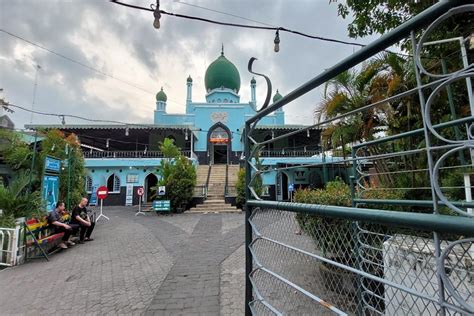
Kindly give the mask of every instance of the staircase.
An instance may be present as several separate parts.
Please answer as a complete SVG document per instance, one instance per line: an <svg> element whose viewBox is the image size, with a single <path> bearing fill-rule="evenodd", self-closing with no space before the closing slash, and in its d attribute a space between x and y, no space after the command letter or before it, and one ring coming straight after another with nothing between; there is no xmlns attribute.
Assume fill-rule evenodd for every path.
<svg viewBox="0 0 474 316"><path fill-rule="evenodd" d="M241 211L235 207L225 203L225 196L224 198L225 191L226 169L226 165L212 165L209 180L208 190L207 194L207 198L203 204L199 204L195 207L190 209L190 212L237 212ZM236 179L235 182L228 181L230 185L235 185ZM208 166L202 166L202 169L208 170ZM198 168L198 180L199 178L199 166ZM232 173L232 179L234 179L234 175ZM230 174L230 166L229 167L229 176ZM207 172L206 177L207 179ZM198 184L199 186L199 179Z"/></svg>

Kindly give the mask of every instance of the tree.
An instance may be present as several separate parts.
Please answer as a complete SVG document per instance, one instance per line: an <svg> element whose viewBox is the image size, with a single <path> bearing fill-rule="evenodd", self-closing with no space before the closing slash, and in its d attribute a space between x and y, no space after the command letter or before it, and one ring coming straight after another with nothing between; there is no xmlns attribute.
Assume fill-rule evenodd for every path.
<svg viewBox="0 0 474 316"><path fill-rule="evenodd" d="M15 177L11 184L7 187L0 186L0 208L2 211L0 215L0 227L14 227L15 223L15 218L22 217L29 217L33 215L42 214L42 202L39 190L29 194L27 189L29 182L29 175L24 171L20 171Z"/></svg>
<svg viewBox="0 0 474 316"><path fill-rule="evenodd" d="M354 18L348 26L348 30L349 36L355 38L375 34L384 34L431 6L440 1L436 0L424 0L418 1L396 0L381 0L369 1L347 0L345 4L342 3L338 4L338 15L345 19L350 16ZM468 35L473 28L474 22L471 14L462 14L456 18L456 21L450 21L438 32L446 34L445 31L459 29L463 34Z"/></svg>
<svg viewBox="0 0 474 316"><path fill-rule="evenodd" d="M40 133L44 138L42 141L41 150L39 154L39 158L36 162L36 167L39 174L43 174L44 163L46 156L51 156L59 159L64 162L60 174L60 182L59 195L62 200L67 202L69 196L69 206L79 203L80 199L86 194L85 189L85 176L86 176L84 159L80 145L75 134L70 134L67 136L62 132L58 130L48 130Z"/></svg>
<svg viewBox="0 0 474 316"><path fill-rule="evenodd" d="M161 160L158 172L160 176L158 186L166 186L166 197L170 200L171 206L174 209L186 206L192 198L194 191L194 187L196 183L196 172L194 167L190 161L185 156L181 154L180 150L174 143L172 139L165 138L163 142L160 143L160 149L163 153L164 159ZM159 187L155 187L151 189L156 192Z"/></svg>
<svg viewBox="0 0 474 316"><path fill-rule="evenodd" d="M349 112L378 101L384 98L383 88L377 75L383 68L383 63L379 60L375 60L364 65L360 71L351 70L345 71L326 83L324 93L324 99L319 105L318 112L323 116L330 118ZM346 144L350 143L372 139L374 134L380 131L380 127L386 125L386 120L389 109L385 105L381 105L363 112L338 121L327 127L322 133L323 140L326 144L326 148L332 145L334 149L339 143L343 148Z"/></svg>

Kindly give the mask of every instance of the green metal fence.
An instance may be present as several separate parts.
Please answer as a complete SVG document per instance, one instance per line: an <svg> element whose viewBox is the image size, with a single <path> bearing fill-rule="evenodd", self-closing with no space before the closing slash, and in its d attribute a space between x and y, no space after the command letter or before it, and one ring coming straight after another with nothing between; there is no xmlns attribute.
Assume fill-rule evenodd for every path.
<svg viewBox="0 0 474 316"><path fill-rule="evenodd" d="M257 115L247 121L245 126L246 208L246 314L265 315L439 315L474 315L474 206L471 195L470 175L474 173L474 99L471 79L474 74L473 61L466 48L469 38L446 35L444 40L429 41L433 30L461 14L474 14L474 5L461 1L441 1L426 10L293 91L272 105L263 107ZM348 144L352 151L336 162L345 169L350 187L349 206L262 200L253 185L258 177L268 172L290 171L296 166L260 169L255 162L265 145L312 128L343 128L347 122L366 118L380 110L380 118L389 121L388 114L408 117L409 121L395 134L382 131ZM401 41L412 48L413 55L405 58L406 69L413 72L413 85L407 82L400 91L346 112L324 117L317 124L258 143L251 135L260 119L348 70L358 71L389 47ZM448 56L426 55L427 48L450 44L454 52ZM310 169L335 164L324 160L296 167ZM340 149L335 141L326 148L326 152L345 151L343 141Z"/></svg>

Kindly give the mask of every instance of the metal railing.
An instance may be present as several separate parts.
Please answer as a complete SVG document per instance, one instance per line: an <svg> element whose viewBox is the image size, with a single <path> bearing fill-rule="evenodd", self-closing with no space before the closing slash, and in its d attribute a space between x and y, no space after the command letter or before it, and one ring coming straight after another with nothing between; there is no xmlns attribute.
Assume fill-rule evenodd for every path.
<svg viewBox="0 0 474 316"><path fill-rule="evenodd" d="M297 150L291 149L275 149L271 150L264 150L260 151L260 157L309 157L321 155L321 151L319 150L307 150L301 149Z"/></svg>
<svg viewBox="0 0 474 316"><path fill-rule="evenodd" d="M205 185L198 185L194 187L194 192L193 196L196 197L202 197L206 198L207 196L207 186Z"/></svg>
<svg viewBox="0 0 474 316"><path fill-rule="evenodd" d="M434 56L422 56L431 30L454 15L474 11L474 5L459 6L462 1L440 1L434 5L303 85L269 107L264 106L257 115L247 121L245 128L246 192L246 315L327 315L474 315L474 218L470 179L473 172L474 106L471 79L474 75L473 66L466 63L465 40L460 41L461 48L454 52L451 58L462 58L461 67L453 71L455 62L451 63L450 74ZM298 191L295 198L304 200L305 194L312 194L307 201L318 200L320 204L311 204L262 200L254 188L257 178L267 173L285 173L291 179L293 170L310 169L316 172L331 164L324 161L283 167L279 165L262 168L256 162L260 150L269 144L312 128L341 127L368 117L374 117L380 109L411 106L419 113L397 134L363 136L352 149L352 154L341 157L340 162L350 176L348 184L339 184L341 189L331 191L329 184L325 189ZM372 57L407 37L415 56L405 56L405 65L414 78L413 82L404 80L403 92L379 98L373 103L368 102L352 110L326 119L314 125L261 142L255 141L254 128L260 119L350 69L355 72L363 68ZM452 114L438 117L434 114L444 111ZM454 91L458 107L452 106ZM435 43L448 43L449 39ZM334 142L333 148L341 146ZM387 118L386 113L378 117Z"/></svg>
<svg viewBox="0 0 474 316"><path fill-rule="evenodd" d="M236 197L237 195L237 187L234 185L226 185L225 190L225 196L228 197Z"/></svg>
<svg viewBox="0 0 474 316"><path fill-rule="evenodd" d="M19 263L19 259L21 259L21 255L23 248L22 243L24 230L23 225L18 224L15 228L0 228L0 266L13 266Z"/></svg>
<svg viewBox="0 0 474 316"><path fill-rule="evenodd" d="M103 151L84 151L83 154L85 159L98 158L154 158L163 158L163 153L160 151ZM191 156L191 151L180 151L184 156L189 157Z"/></svg>

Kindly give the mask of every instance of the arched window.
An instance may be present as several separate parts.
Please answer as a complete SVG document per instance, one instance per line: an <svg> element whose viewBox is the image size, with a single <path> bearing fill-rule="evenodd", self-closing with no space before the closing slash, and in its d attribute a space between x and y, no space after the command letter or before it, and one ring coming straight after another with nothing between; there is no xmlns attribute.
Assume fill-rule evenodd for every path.
<svg viewBox="0 0 474 316"><path fill-rule="evenodd" d="M110 175L107 181L107 188L110 194L111 193L120 193L120 179L117 175L113 174L111 175Z"/></svg>
<svg viewBox="0 0 474 316"><path fill-rule="evenodd" d="M88 176L86 176L85 183L85 188L87 193L92 193L92 185L93 187L92 181L92 177Z"/></svg>

